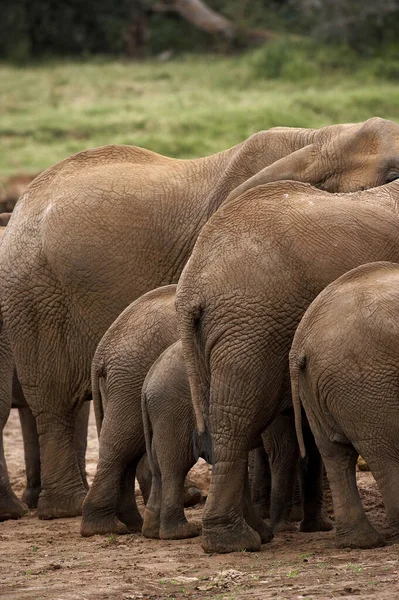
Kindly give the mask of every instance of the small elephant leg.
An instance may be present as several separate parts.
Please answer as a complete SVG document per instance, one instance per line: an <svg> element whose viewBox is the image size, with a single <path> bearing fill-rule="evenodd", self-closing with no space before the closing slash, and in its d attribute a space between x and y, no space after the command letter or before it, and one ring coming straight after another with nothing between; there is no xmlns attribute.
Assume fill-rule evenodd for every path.
<svg viewBox="0 0 399 600"><path fill-rule="evenodd" d="M87 446L88 424L90 412L90 401L85 401L79 411L76 418L75 425L75 446L79 468L79 469L84 487L88 490L89 486L87 481L86 468L86 452Z"/></svg>
<svg viewBox="0 0 399 600"><path fill-rule="evenodd" d="M12 490L9 479L4 452L3 439L3 430L10 414L12 398L12 386L14 366L13 360L8 338L5 334L4 326L0 333L0 365L1 369L0 388L0 521L11 519L18 519L27 513L28 509L26 505L18 499Z"/></svg>
<svg viewBox="0 0 399 600"><path fill-rule="evenodd" d="M273 538L273 534L271 529L262 519L256 509L252 501L250 491L249 478L247 473L245 478L244 487L244 507L243 511L245 520L250 527L260 535L261 541L262 544L270 542Z"/></svg>
<svg viewBox="0 0 399 600"><path fill-rule="evenodd" d="M293 505L292 510L290 516L290 520L293 522L297 522L303 520L303 507L301 489L299 473L299 467L298 469L298 474L295 486Z"/></svg>
<svg viewBox="0 0 399 600"><path fill-rule="evenodd" d="M162 481L161 474L155 451L154 445L152 442L153 464L153 468L150 494L145 509L143 522L142 533L145 537L158 539L159 537L161 513L162 495Z"/></svg>
<svg viewBox="0 0 399 600"><path fill-rule="evenodd" d="M174 465L168 470L162 470L162 497L160 519L159 537L162 539L184 539L198 536L201 529L196 525L188 522L184 512L184 483L186 474L196 461L192 461L190 465Z"/></svg>
<svg viewBox="0 0 399 600"><path fill-rule="evenodd" d="M336 547L369 548L385 545L381 535L372 527L365 514L360 498L356 481L356 464L359 453L349 444L330 442L324 435L321 439L318 434L318 445L322 453L332 494L336 529Z"/></svg>
<svg viewBox="0 0 399 600"><path fill-rule="evenodd" d="M3 439L3 429L5 422L4 420L0 420L0 521L3 521L11 519L18 519L25 515L28 511L27 506L19 500L12 490L9 479L4 452Z"/></svg>
<svg viewBox="0 0 399 600"><path fill-rule="evenodd" d="M271 475L268 456L263 445L250 452L249 463L250 488L252 501L256 511L261 518L269 518L270 514Z"/></svg>
<svg viewBox="0 0 399 600"><path fill-rule="evenodd" d="M187 522L184 511L184 484L187 473L196 462L191 442L191 435L194 425L185 415L181 414L181 426L177 433L174 423L156 421L153 425L153 436L151 446L151 461L154 470L153 477L159 478L159 472L161 477L161 495L157 494L157 499L161 498L159 518L159 538L164 539L184 539L194 537L199 534L198 526ZM158 515L158 504L156 508L152 507L153 512L152 521L155 525Z"/></svg>
<svg viewBox="0 0 399 600"><path fill-rule="evenodd" d="M130 532L136 532L141 531L143 520L138 510L135 493L135 484L137 472L137 462L139 465L142 460L134 460L127 465L122 475L120 485L120 497L117 510L117 515L120 521L126 525Z"/></svg>
<svg viewBox="0 0 399 600"><path fill-rule="evenodd" d="M301 464L300 473L301 477L303 504L303 518L300 524L300 532L328 531L333 528L333 522L324 514L323 507L323 476L324 472L323 463L313 435L309 427L304 427L303 432L307 455L306 462Z"/></svg>
<svg viewBox="0 0 399 600"><path fill-rule="evenodd" d="M135 480L137 460L133 460L125 464L123 457L117 462L114 457L108 463L105 457L99 459L95 476L91 487L83 505L81 528L81 535L85 537L98 534L114 533L118 535L141 531L143 521L138 509L135 497Z"/></svg>
<svg viewBox="0 0 399 600"><path fill-rule="evenodd" d="M40 449L38 433L37 432L36 421L29 406L27 404L23 407L18 408L23 437L25 462L27 484L22 496L22 500L26 503L29 508L36 508L41 490L41 482Z"/></svg>
<svg viewBox="0 0 399 600"><path fill-rule="evenodd" d="M270 524L274 532L296 530L290 519L298 474L299 453L293 417L289 415L279 415L264 433L262 438L269 457L271 474Z"/></svg>
<svg viewBox="0 0 399 600"><path fill-rule="evenodd" d="M134 481L137 465L145 451L145 447L141 414L124 413L115 398L110 398L101 430L99 445L99 459L93 482L83 505L82 513L81 534L85 536L110 533L123 534L135 531L141 531L142 525L142 518L137 507L134 490ZM129 396L126 400L127 406L131 405ZM125 418L124 414L129 414L129 418Z"/></svg>

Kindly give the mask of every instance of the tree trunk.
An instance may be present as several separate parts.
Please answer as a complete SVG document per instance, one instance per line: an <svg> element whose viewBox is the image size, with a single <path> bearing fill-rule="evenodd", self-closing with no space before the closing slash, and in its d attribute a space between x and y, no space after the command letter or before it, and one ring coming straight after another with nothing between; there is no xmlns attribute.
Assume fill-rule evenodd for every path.
<svg viewBox="0 0 399 600"><path fill-rule="evenodd" d="M166 11L170 11L178 13L183 19L190 23L195 27L210 34L215 34L220 35L229 40L234 39L236 31L234 26L228 19L217 13L206 5L202 0L163 0L153 6L153 10L161 12Z"/></svg>

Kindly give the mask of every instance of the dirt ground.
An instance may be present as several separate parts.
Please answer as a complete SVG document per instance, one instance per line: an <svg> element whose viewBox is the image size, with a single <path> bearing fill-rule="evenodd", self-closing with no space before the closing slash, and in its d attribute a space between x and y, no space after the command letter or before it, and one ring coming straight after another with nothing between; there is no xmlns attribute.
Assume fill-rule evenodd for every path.
<svg viewBox="0 0 399 600"><path fill-rule="evenodd" d="M373 550L338 550L333 547L333 533L308 534L296 533L278 534L271 544L263 546L260 553L239 552L227 555L207 555L203 553L198 538L185 541L162 541L145 539L138 535L116 536L100 536L84 539L79 534L79 518L40 522L33 511L22 520L0 523L0 598L6 600L30 599L73 600L130 600L203 599L228 600L243 599L262 600L271 598L275 600L343 598L390 600L399 598L399 544ZM20 495L24 485L23 451L17 411L13 410L5 432L6 455L14 489ZM385 529L383 505L371 473L359 473L358 477L364 503L371 520L381 529ZM97 441L94 420L91 418L88 447L88 473L93 476L97 455ZM196 522L200 519L202 507L198 506L188 510L188 517Z"/></svg>

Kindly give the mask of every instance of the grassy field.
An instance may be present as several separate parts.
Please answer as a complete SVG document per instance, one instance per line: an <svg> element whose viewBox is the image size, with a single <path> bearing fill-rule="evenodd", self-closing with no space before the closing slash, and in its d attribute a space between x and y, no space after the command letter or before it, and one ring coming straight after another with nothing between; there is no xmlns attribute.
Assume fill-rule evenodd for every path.
<svg viewBox="0 0 399 600"><path fill-rule="evenodd" d="M365 77L334 74L311 77L296 82L265 78L251 56L232 58L207 56L186 58L166 62L154 61L142 63L97 60L88 62L58 62L21 68L0 64L0 178L19 172L36 172L73 153L89 147L113 143L138 145L175 157L190 157L204 155L219 151L237 143L255 131L278 125L317 127L337 122L356 122L375 115L399 121L399 84Z"/></svg>

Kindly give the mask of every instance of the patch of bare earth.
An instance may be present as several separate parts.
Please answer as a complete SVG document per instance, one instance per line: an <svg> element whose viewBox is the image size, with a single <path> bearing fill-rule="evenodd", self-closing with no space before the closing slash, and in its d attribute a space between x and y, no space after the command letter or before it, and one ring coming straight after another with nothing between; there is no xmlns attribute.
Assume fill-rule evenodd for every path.
<svg viewBox="0 0 399 600"><path fill-rule="evenodd" d="M40 522L33 511L22 520L0 523L0 598L7 600L29 599L74 600L158 600L190 598L224 600L243 599L262 600L272 598L278 600L340 598L391 600L399 597L399 546L393 545L374 550L335 550L331 533L304 534L300 533L280 534L259 553L240 552L226 555L205 555L200 546L200 539L177 541L162 541L145 539L138 535L117 536L101 536L85 539L79 535L79 518ZM15 492L21 493L24 483L23 451L17 412L13 410L5 432L6 454ZM364 502L370 518L379 528L385 529L383 506L375 483L370 473L359 473L358 478ZM91 419L88 449L88 473L93 476L97 457L97 439L94 423ZM202 507L188 509L189 519L200 520Z"/></svg>

